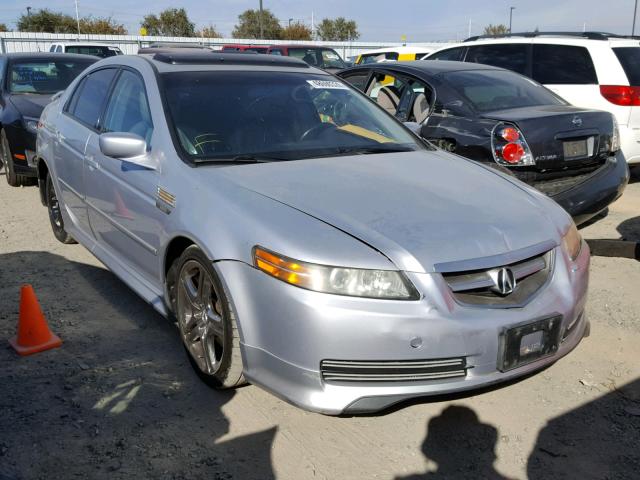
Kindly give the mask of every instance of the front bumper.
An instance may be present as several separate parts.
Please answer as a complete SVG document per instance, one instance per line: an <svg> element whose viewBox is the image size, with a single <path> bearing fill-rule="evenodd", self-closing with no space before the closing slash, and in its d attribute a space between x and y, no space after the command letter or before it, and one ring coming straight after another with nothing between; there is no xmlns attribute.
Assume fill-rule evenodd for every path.
<svg viewBox="0 0 640 480"><path fill-rule="evenodd" d="M566 210L573 218L577 226L584 223L602 211L621 196L629 180L629 168L621 151L614 156L609 157L604 166L598 170L584 181L567 190L550 197Z"/></svg>
<svg viewBox="0 0 640 480"><path fill-rule="evenodd" d="M36 136L32 133L24 129L21 125L17 127L13 125L6 128L6 132L13 157L13 169L16 174L23 175L30 177L37 177L37 167L35 163L36 155ZM25 158L16 158L16 154Z"/></svg>
<svg viewBox="0 0 640 480"><path fill-rule="evenodd" d="M457 303L440 274L407 274L425 298L418 301L393 301L362 299L310 292L278 281L242 262L224 261L214 263L225 283L238 319L246 379L303 408L327 414L355 413L376 411L409 398L462 391L502 382L543 368L570 352L581 340L588 326L584 311L588 282L589 250L585 243L575 264L557 247L555 266L549 281L525 307L498 309L464 306ZM466 377L456 378L376 383L327 382L322 377L320 365L323 360L380 361L411 361L448 358L465 357L468 368ZM503 329L523 322L562 314L562 332L571 330L553 355L507 372L498 371L499 337Z"/></svg>

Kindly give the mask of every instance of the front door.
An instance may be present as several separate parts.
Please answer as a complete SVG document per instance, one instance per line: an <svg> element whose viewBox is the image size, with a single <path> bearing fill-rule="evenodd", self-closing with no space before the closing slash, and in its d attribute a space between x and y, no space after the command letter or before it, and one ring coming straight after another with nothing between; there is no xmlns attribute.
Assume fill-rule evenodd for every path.
<svg viewBox="0 0 640 480"><path fill-rule="evenodd" d="M143 80L139 73L124 68L117 79L103 116L100 132L91 135L86 148L87 181L87 200L90 223L98 243L119 260L131 271L141 275L149 282L156 285L160 276L158 254L162 224L164 214L156 206L158 179L159 173L155 170L141 167L125 160L108 157L101 153L99 145L99 133L112 132L124 132L137 134L147 141L149 155L153 144L153 125Z"/></svg>

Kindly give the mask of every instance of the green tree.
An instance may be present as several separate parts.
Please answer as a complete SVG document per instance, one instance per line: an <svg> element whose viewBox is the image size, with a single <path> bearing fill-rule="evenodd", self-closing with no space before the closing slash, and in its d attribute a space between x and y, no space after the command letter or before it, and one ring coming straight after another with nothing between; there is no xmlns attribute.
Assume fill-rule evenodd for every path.
<svg viewBox="0 0 640 480"><path fill-rule="evenodd" d="M80 29L81 33L90 34L120 35L125 35L128 33L124 25L116 23L111 17L105 18L84 17L80 19Z"/></svg>
<svg viewBox="0 0 640 480"><path fill-rule="evenodd" d="M21 15L17 22L17 27L18 31L29 32L69 33L77 33L78 29L76 19L72 16L46 9L42 9L29 15ZM90 34L126 34L127 32L124 26L115 22L111 17L103 18L88 16L80 19L80 29L81 33Z"/></svg>
<svg viewBox="0 0 640 480"><path fill-rule="evenodd" d="M220 32L216 30L215 26L211 25L202 28L200 31L196 32L196 36L198 37L207 38L222 38L223 36Z"/></svg>
<svg viewBox="0 0 640 480"><path fill-rule="evenodd" d="M238 16L238 23L231 34L235 38L260 39L260 11L249 9ZM273 14L270 10L266 9L262 13L262 25L263 33L262 37L268 39L279 39L281 35L282 29L277 18Z"/></svg>
<svg viewBox="0 0 640 480"><path fill-rule="evenodd" d="M506 25L502 24L492 25L491 23L489 26L485 27L484 31L484 35L503 35L509 33L509 29Z"/></svg>
<svg viewBox="0 0 640 480"><path fill-rule="evenodd" d="M9 31L7 25L3 23L0 23L0 32L5 32Z"/></svg>
<svg viewBox="0 0 640 480"><path fill-rule="evenodd" d="M356 22L352 20L348 20L343 17L339 17L335 19L323 19L317 27L317 34L320 39L324 41L343 41L356 40L360 37L360 33L358 31Z"/></svg>
<svg viewBox="0 0 640 480"><path fill-rule="evenodd" d="M281 33L280 38L284 40L312 40L312 32L310 28L301 22L295 22L286 27L282 29Z"/></svg>
<svg viewBox="0 0 640 480"><path fill-rule="evenodd" d="M195 37L195 24L191 22L184 8L177 9L173 8L162 10L159 15L151 14L145 16L141 24L147 31L147 35L154 36Z"/></svg>

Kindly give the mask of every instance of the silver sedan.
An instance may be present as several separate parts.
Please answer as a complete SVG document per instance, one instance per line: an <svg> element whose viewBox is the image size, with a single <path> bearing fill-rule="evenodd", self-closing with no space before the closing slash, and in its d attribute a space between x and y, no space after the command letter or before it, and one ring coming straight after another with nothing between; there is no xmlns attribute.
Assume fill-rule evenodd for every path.
<svg viewBox="0 0 640 480"><path fill-rule="evenodd" d="M103 60L90 67L46 108L41 118L37 146L40 191L56 237L64 243L79 242L164 316L176 317L182 342L197 373L214 388L231 388L248 380L303 408L329 414L375 411L412 397L467 390L507 380L543 368L571 351L589 330L585 311L590 253L569 216L551 200L527 186L492 169L433 148L361 94L338 79L294 59L251 55L167 51L145 56L121 56Z"/></svg>

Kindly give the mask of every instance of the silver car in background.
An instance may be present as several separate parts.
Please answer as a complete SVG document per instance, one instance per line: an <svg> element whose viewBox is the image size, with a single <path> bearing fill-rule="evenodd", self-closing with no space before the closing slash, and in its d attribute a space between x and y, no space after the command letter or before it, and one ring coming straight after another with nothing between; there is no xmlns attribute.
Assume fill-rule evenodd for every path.
<svg viewBox="0 0 640 480"><path fill-rule="evenodd" d="M38 137L39 178L43 203L47 205L54 233L60 241L81 243L161 314L176 317L182 341L199 376L217 388L230 388L248 380L303 408L329 414L375 411L408 398L471 389L517 377L542 368L571 351L589 330L584 310L588 283L589 251L568 215L550 199L516 180L426 144L371 101L335 77L293 59L253 55L188 52L142 56L118 56L95 63L43 112Z"/></svg>

